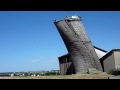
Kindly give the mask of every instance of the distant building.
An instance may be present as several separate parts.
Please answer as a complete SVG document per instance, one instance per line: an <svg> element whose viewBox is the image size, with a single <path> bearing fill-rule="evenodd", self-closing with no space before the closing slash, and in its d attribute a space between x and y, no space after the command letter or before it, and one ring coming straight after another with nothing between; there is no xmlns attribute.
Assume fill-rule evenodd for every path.
<svg viewBox="0 0 120 90"><path fill-rule="evenodd" d="M107 72L111 70L119 70L120 72L120 49L114 49L112 50L106 54L106 55L101 58L100 59L103 69L104 72Z"/></svg>

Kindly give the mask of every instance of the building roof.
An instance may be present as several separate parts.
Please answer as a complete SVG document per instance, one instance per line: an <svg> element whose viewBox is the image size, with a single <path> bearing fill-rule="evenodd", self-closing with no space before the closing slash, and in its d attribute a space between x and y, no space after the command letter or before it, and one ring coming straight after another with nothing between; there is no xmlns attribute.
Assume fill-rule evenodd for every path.
<svg viewBox="0 0 120 90"><path fill-rule="evenodd" d="M95 48L104 52L108 52L107 51L102 49L95 46L92 46Z"/></svg>
<svg viewBox="0 0 120 90"><path fill-rule="evenodd" d="M112 54L112 53L116 51L120 51L120 49L112 49L111 51L106 54L106 55L101 58L100 57L100 61L106 60L104 59L106 58Z"/></svg>
<svg viewBox="0 0 120 90"><path fill-rule="evenodd" d="M59 58L69 55L69 53L63 55L59 57L57 58Z"/></svg>

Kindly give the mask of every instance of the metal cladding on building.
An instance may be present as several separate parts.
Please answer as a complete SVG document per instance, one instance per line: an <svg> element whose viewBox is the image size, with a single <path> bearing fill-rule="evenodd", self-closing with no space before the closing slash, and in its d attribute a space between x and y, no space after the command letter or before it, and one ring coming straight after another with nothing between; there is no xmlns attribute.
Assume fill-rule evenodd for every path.
<svg viewBox="0 0 120 90"><path fill-rule="evenodd" d="M100 71L103 71L99 59L91 42L87 35L84 27L82 23L81 17L77 16L73 16L71 17L67 17L63 20L58 20L60 21L55 20L54 23L65 44L68 51L70 55L70 56L75 68L75 73L77 74L81 73L85 73L87 72L89 68L95 68Z"/></svg>

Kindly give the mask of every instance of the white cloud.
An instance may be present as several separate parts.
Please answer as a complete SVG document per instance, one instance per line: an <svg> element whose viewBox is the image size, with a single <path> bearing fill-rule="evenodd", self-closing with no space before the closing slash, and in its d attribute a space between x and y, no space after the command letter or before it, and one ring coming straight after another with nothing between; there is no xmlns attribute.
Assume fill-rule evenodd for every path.
<svg viewBox="0 0 120 90"><path fill-rule="evenodd" d="M32 60L32 62L39 62L41 60Z"/></svg>

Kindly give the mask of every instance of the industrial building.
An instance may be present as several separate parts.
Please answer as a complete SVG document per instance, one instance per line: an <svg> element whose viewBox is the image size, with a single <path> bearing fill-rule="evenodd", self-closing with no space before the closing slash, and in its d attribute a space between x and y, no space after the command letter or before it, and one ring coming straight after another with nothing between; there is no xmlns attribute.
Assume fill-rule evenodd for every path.
<svg viewBox="0 0 120 90"><path fill-rule="evenodd" d="M94 68L98 70L99 71L103 71L101 64L94 48L91 41L88 36L82 22L82 20L80 16L74 16L70 17L67 17L62 20L55 20L54 23L56 27L64 42L64 44L65 44L69 54L65 57L69 58L67 62L70 62L66 64L66 68L67 67L71 68L70 71L68 69L68 72L73 72L76 74L82 73L86 73L87 72L89 68ZM60 62L61 63L65 61L61 59ZM62 63L61 66L62 67L63 67ZM65 71L67 70L62 70L64 71ZM62 71L60 72L63 73ZM72 60L72 64L71 62Z"/></svg>
<svg viewBox="0 0 120 90"><path fill-rule="evenodd" d="M60 74L62 75L66 75L67 73L67 75L71 74L75 74L75 68L73 63L71 59L69 54L64 54L66 55L63 55L59 57L58 56L60 70ZM105 55L106 55L107 51L106 51L95 46L94 47L95 51L97 55L99 58L99 59Z"/></svg>
<svg viewBox="0 0 120 90"><path fill-rule="evenodd" d="M109 72L111 70L119 70L120 72L120 49L114 49L112 50L105 55L101 58L100 59L103 69L104 72Z"/></svg>

